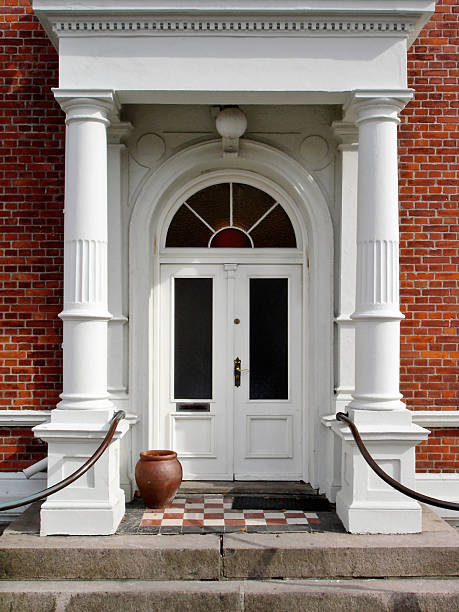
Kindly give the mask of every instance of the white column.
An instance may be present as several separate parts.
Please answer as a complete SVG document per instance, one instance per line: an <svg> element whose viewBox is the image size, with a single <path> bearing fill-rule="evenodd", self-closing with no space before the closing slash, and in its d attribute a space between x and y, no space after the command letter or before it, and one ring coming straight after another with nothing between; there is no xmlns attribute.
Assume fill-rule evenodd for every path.
<svg viewBox="0 0 459 612"><path fill-rule="evenodd" d="M348 116L353 117L359 130L356 305L351 317L355 323L355 391L348 409L370 451L382 468L409 487L414 488L414 446L428 435L426 431L412 424L411 413L404 407L399 391L400 321L402 317L399 306L397 125L399 113L411 96L411 91L391 92L391 97L384 97L376 92L356 92L347 110ZM342 487L337 497L337 511L346 528L352 532L381 533L401 533L418 532L421 528L421 513L419 504L388 486L371 471L361 456L347 427L340 425L333 427L342 440Z"/></svg>
<svg viewBox="0 0 459 612"><path fill-rule="evenodd" d="M356 308L352 317L356 322L356 373L355 390L350 407L359 410L391 410L404 408L399 391L400 321L403 317L399 307L399 258L397 130L399 120L398 115L408 99L360 99L356 96L353 107L359 132L358 213L357 220L357 273Z"/></svg>
<svg viewBox="0 0 459 612"><path fill-rule="evenodd" d="M112 92L98 92L92 97L90 92L56 90L55 95L66 115L66 163L64 241L64 309L59 316L63 321L63 390L60 403L52 413L51 422L34 428L35 435L48 442L48 487L67 476L84 463L102 441L114 412L114 406L108 397L107 384L107 322L111 318L107 304L107 138L108 114L116 107ZM118 430L116 438L95 466L74 484L48 498L41 509L41 534L107 534L115 531L124 513L124 495L119 486L119 439L127 429L124 423Z"/></svg>

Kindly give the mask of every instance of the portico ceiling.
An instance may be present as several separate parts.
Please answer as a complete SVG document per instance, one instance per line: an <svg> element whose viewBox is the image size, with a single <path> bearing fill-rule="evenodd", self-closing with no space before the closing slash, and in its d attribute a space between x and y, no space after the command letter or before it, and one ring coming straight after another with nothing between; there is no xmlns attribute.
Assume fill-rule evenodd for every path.
<svg viewBox="0 0 459 612"><path fill-rule="evenodd" d="M96 0L80 1L34 0L33 8L59 52L60 60L60 88L85 90L106 89L116 91L121 102L272 103L343 103L347 92L359 89L406 89L406 50L435 9L435 2L428 0L310 0L304 3L298 0L204 1L163 0L156 2L144 0Z"/></svg>

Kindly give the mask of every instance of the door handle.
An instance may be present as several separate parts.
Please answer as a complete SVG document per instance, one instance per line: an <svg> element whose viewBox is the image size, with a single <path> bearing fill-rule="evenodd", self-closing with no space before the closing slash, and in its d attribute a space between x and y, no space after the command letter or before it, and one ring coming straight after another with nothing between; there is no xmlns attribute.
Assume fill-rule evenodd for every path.
<svg viewBox="0 0 459 612"><path fill-rule="evenodd" d="M235 387L240 387L241 377L241 373L244 372L248 372L248 369L241 369L241 361L239 357L234 358L234 383Z"/></svg>

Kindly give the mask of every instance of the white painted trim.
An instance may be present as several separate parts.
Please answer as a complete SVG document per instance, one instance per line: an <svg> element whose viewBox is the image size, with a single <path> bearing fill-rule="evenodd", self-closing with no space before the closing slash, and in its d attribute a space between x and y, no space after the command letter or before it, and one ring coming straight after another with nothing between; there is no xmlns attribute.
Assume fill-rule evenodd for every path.
<svg viewBox="0 0 459 612"><path fill-rule="evenodd" d="M435 498L459 503L459 473L415 473L416 491L420 492ZM428 506L438 514L443 517L459 518L459 512L432 506Z"/></svg>
<svg viewBox="0 0 459 612"><path fill-rule="evenodd" d="M219 249L199 248L194 249L184 248L168 248L163 249L159 252L161 263L168 263L172 264L181 263L189 263L191 259L194 264L227 263L230 259L233 264L251 264L255 263L266 264L305 264L304 253L298 249L269 249L259 248L255 249L249 248L233 249L217 248Z"/></svg>
<svg viewBox="0 0 459 612"><path fill-rule="evenodd" d="M169 422L170 420L169 430L170 448L176 450L177 448L174 423L180 421L186 422L197 421L208 421L210 424L209 450L200 452L194 451L190 452L186 451L177 451L179 459L182 458L217 458L216 447L215 424L215 413L208 413L202 412L193 414L173 413L169 413Z"/></svg>
<svg viewBox="0 0 459 612"><path fill-rule="evenodd" d="M52 410L0 410L0 427L34 426L45 422L49 420Z"/></svg>
<svg viewBox="0 0 459 612"><path fill-rule="evenodd" d="M302 473L271 473L269 478L273 481L299 481L302 477ZM266 480L266 473L257 473L256 472L249 474L235 474L235 480L242 481L259 481Z"/></svg>
<svg viewBox="0 0 459 612"><path fill-rule="evenodd" d="M28 480L21 470L21 472L0 472L0 503L10 502L38 492L46 488L47 484L47 472L42 472L35 474ZM0 523L10 522L20 515L29 506L24 506L0 512Z"/></svg>
<svg viewBox="0 0 459 612"><path fill-rule="evenodd" d="M244 459L262 458L271 459L283 458L284 459L294 459L293 438L293 414L266 414L246 414L246 446ZM262 451L257 452L250 449L250 426L252 422L259 420L285 421L287 427L288 447L283 451L274 452ZM263 478L266 479L266 473Z"/></svg>
<svg viewBox="0 0 459 612"><path fill-rule="evenodd" d="M0 427L33 426L47 422L50 418L52 410L0 410ZM136 424L139 420L138 416L132 413L126 413L126 419L131 426Z"/></svg>
<svg viewBox="0 0 459 612"><path fill-rule="evenodd" d="M459 410L454 411L412 411L412 418L414 423L422 426L448 428L459 428Z"/></svg>
<svg viewBox="0 0 459 612"><path fill-rule="evenodd" d="M459 411L435 411L411 411L413 424L430 427L443 428L459 428ZM329 428L336 417L334 414L322 416L322 424ZM350 389L341 389L341 391L353 391Z"/></svg>

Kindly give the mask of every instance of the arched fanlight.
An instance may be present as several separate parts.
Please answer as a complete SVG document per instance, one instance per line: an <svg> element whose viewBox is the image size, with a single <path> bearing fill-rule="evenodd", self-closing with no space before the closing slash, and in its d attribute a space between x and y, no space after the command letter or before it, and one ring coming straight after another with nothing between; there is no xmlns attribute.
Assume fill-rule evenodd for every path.
<svg viewBox="0 0 459 612"><path fill-rule="evenodd" d="M188 198L176 212L169 226L166 241L166 247L248 248L296 248L295 232L288 216L283 207L266 192L246 184L229 182L216 184L201 190Z"/></svg>

